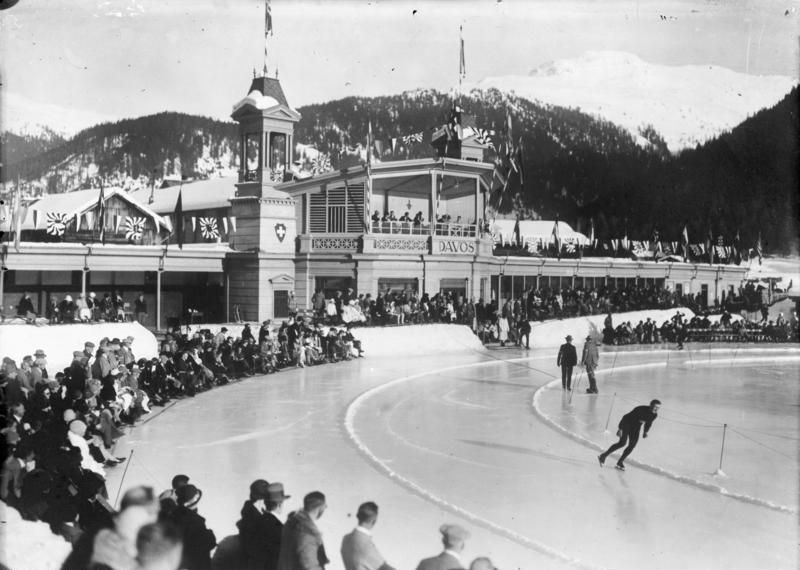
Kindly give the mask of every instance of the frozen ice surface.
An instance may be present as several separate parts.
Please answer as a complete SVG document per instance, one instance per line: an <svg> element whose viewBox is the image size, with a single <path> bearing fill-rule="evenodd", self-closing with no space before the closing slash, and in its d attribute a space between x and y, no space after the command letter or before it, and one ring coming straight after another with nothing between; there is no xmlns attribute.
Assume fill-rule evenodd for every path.
<svg viewBox="0 0 800 570"><path fill-rule="evenodd" d="M472 531L465 553L466 562L487 554L499 568L797 568L797 514L732 497L637 465L633 460L706 481L739 493L797 509L797 350L766 351L746 348L727 350L668 352L647 350L621 351L610 375L613 353L601 353L600 398L575 393L572 404L563 405L560 388L540 391L537 413L532 406L533 395L558 375L554 350L477 350L417 356L398 345L396 357L369 358L257 377L158 409L118 444L115 455L134 453L122 488L142 483L164 490L175 473L186 473L205 494L198 508L220 539L232 533L251 481L257 478L283 482L291 496L285 510L298 509L305 493L319 489L328 495L329 508L319 521L334 570L342 567L338 554L341 537L355 525L355 511L361 502L374 499L381 508L374 539L390 563L399 568L414 568L420 559L442 550L437 529L444 522L458 522ZM618 393L611 416L610 432L625 409L658 396L665 404L650 437L640 441L625 473L598 466L596 448L612 442L604 430L613 391ZM713 475L719 466L720 427L702 428L678 422L705 424L724 422L784 456L728 430L723 467L726 478ZM112 469L107 486L115 498L123 469Z"/></svg>

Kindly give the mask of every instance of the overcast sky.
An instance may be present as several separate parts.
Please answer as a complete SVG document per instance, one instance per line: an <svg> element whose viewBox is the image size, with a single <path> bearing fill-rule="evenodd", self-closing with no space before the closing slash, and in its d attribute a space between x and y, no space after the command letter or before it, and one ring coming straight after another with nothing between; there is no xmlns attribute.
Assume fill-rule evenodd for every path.
<svg viewBox="0 0 800 570"><path fill-rule="evenodd" d="M544 62L578 56L588 50L618 50L636 54L648 62L666 64L713 64L756 75L798 76L798 0L578 0L516 0L330 1L272 0L274 34L270 41L270 68L277 67L290 104L296 107L352 95L391 94L420 87L447 89L457 83L459 26L463 24L468 82L491 75L524 74ZM52 104L109 118L133 117L168 110L228 118L233 103L246 95L254 66L261 70L263 55L264 0L21 0L13 8L0 12L0 46L4 96L41 104Z"/></svg>

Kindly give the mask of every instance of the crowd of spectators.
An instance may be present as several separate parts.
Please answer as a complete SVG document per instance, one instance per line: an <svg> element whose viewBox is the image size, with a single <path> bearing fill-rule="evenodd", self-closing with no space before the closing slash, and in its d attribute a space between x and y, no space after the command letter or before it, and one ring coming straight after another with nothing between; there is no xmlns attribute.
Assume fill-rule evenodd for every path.
<svg viewBox="0 0 800 570"><path fill-rule="evenodd" d="M101 340L98 349L90 341L74 352L71 366L54 374L47 370L47 355L39 349L18 368L14 360L5 356L0 371L5 418L2 438L7 458L2 467L0 498L27 520L43 522L74 546L61 568L161 569L260 568L302 569L323 568L329 561L315 522L326 509L325 494L313 491L304 497L303 508L284 517L283 504L288 498L282 484L259 479L250 486L250 495L242 506L237 535L224 547L198 512L203 494L184 474L173 478L172 487L157 496L150 487L135 487L123 495L118 512L111 503L106 485L107 472L126 460L113 454L118 440L154 405L164 405L170 398L191 395L211 381L211 376L200 374L190 362L202 367L200 349L222 348L232 340L223 328L216 336L206 331L164 339L160 356L151 360L136 359L133 350L134 338ZM346 568L393 570L372 542L369 532L377 522L378 508L374 502L364 502L357 511L358 528L342 539L340 554ZM441 526L444 551L436 558L458 563L469 533L456 525ZM316 329L295 322L282 325L280 331L300 346ZM493 570L488 558L477 558L470 567L476 570ZM258 360L242 363L245 374L257 370ZM254 340L247 326L238 340L245 344ZM267 342L270 324L265 322L259 334ZM430 559L422 560L419 569L430 568Z"/></svg>
<svg viewBox="0 0 800 570"><path fill-rule="evenodd" d="M65 294L60 301L54 295L48 298L43 317L51 324L65 324L81 322L123 322L130 318L144 324L148 313L147 304L143 294L138 295L132 304L124 300L122 295L118 290L111 293L105 293L102 299L98 298L97 293L91 292L86 295L79 293L74 300L72 294ZM25 291L16 307L16 316L32 323L43 315L36 312L33 302L29 294Z"/></svg>

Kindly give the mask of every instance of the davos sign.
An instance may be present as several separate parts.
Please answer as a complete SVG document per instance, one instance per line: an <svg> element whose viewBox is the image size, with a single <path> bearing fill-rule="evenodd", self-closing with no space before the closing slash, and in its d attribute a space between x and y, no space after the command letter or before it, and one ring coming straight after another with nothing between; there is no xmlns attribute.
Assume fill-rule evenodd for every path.
<svg viewBox="0 0 800 570"><path fill-rule="evenodd" d="M436 253L441 254L474 255L475 255L476 251L475 239L462 240L452 239L437 239Z"/></svg>

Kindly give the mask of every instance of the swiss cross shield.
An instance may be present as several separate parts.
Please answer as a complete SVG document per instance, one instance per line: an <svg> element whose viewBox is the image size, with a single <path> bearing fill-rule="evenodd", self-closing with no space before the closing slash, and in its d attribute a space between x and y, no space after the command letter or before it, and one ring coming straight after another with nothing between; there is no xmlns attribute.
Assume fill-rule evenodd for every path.
<svg viewBox="0 0 800 570"><path fill-rule="evenodd" d="M277 223L275 226L275 231L276 235L279 240L279 243L283 241L286 235L287 231L285 224L281 223Z"/></svg>

